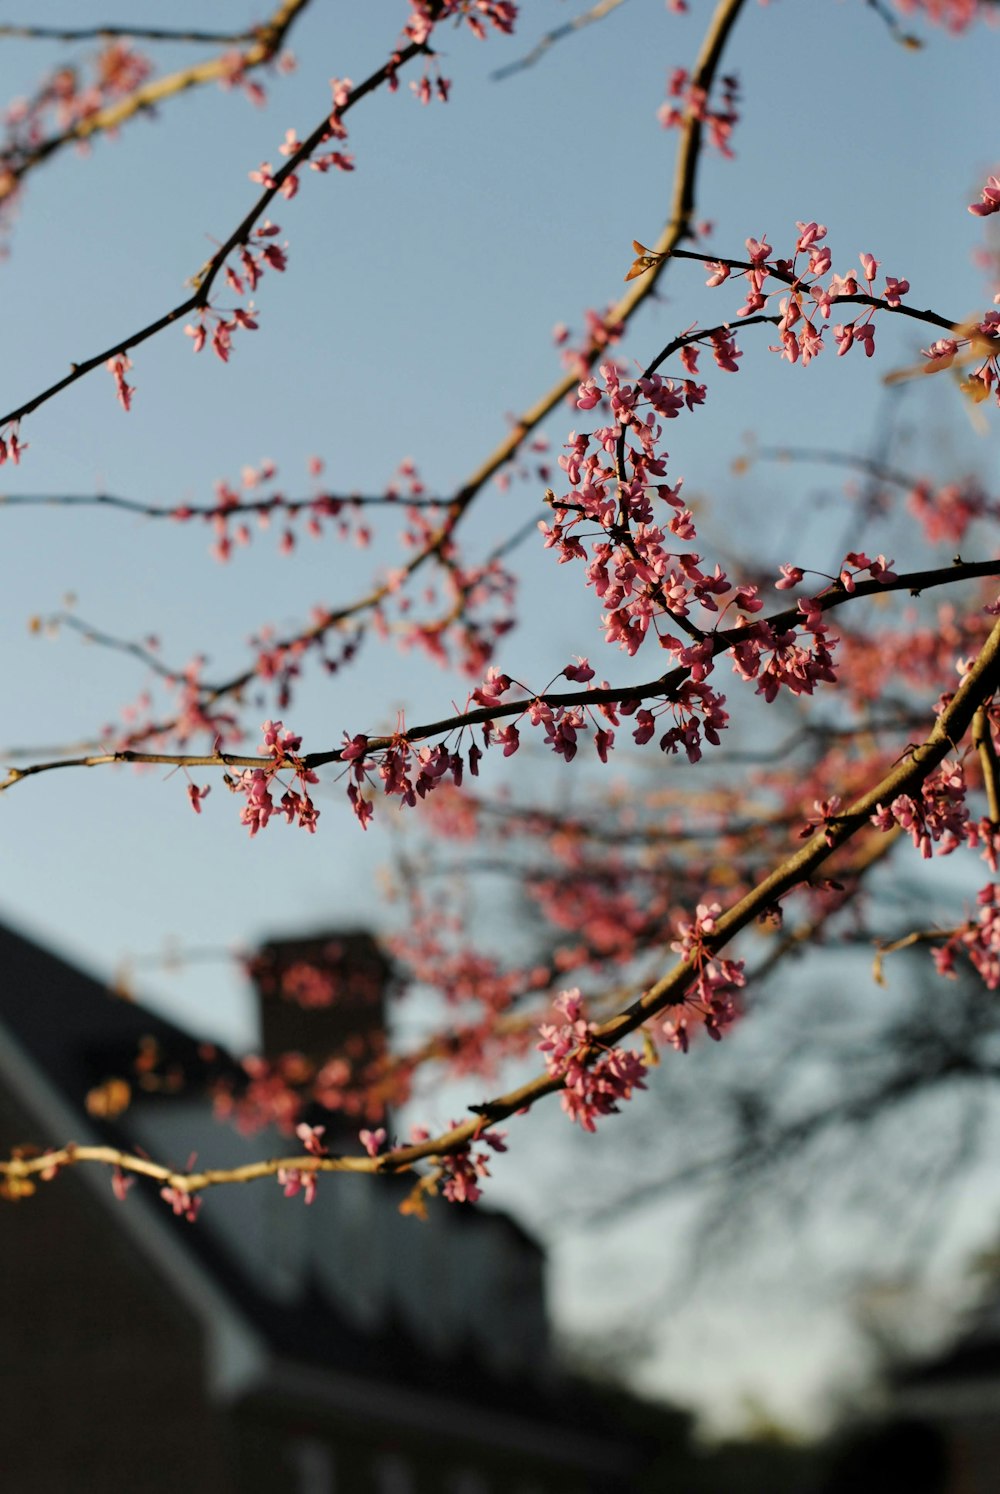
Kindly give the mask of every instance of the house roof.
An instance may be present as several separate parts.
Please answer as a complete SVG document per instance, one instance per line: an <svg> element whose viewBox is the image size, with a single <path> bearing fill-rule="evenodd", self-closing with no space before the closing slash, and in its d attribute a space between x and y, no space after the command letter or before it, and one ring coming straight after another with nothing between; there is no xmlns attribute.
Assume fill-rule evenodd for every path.
<svg viewBox="0 0 1000 1494"><path fill-rule="evenodd" d="M227 1249L223 1237L204 1222L210 1208L195 1226L174 1218L149 1189L158 1229L169 1231L172 1241L277 1360L351 1377L353 1383L418 1388L423 1394L481 1406L580 1434L582 1428L596 1443L619 1442L619 1434L596 1398L553 1378L547 1367L524 1363L517 1374L499 1375L485 1366L471 1339L446 1354L431 1352L408 1325L390 1313L373 1331L364 1330L337 1306L318 1274L307 1269L292 1300L279 1300L262 1288L259 1278ZM184 1030L133 1001L122 999L100 982L31 941L0 924L0 1024L80 1121L78 1140L88 1133L126 1150L136 1147L134 1112L106 1115L87 1110L86 1096L109 1080L132 1075L141 1045L155 1043L163 1071L175 1066L190 1078L238 1064L218 1048L206 1056L205 1046ZM449 1231L459 1231L468 1247L489 1236L488 1260L509 1249L517 1261L540 1263L541 1251L515 1221L491 1210L447 1206ZM409 1188L405 1178L378 1181L399 1197ZM141 1095L137 1110L167 1106L169 1100ZM56 1146L71 1138L52 1135L39 1139ZM121 1208L106 1189L109 1212ZM488 1279L476 1285L489 1291ZM286 1207L301 1208L294 1199Z"/></svg>
<svg viewBox="0 0 1000 1494"><path fill-rule="evenodd" d="M187 1032L135 1002L122 998L102 983L0 923L0 1019L16 1036L19 1042L71 1101L83 1107L87 1093L110 1078L132 1075L142 1043L152 1040L166 1060L196 1074L204 1070L204 1045Z"/></svg>
<svg viewBox="0 0 1000 1494"><path fill-rule="evenodd" d="M902 1371L895 1379L899 1386L932 1386L937 1384L983 1380L1000 1381L1000 1298L993 1298L975 1312L969 1328L941 1353Z"/></svg>

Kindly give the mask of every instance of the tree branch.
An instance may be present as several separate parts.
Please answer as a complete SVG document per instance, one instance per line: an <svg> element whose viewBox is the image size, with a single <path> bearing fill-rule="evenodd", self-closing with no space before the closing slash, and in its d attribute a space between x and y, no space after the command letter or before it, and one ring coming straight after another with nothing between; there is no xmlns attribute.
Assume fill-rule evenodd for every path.
<svg viewBox="0 0 1000 1494"><path fill-rule="evenodd" d="M654 680L635 685L557 692L468 710L391 735L368 737L367 752L389 749L399 742L414 743L524 713L535 699L552 708L577 705L594 706L644 700L650 698L670 698L690 676L690 668L681 666ZM222 752L203 754L174 754L122 749L10 768L5 779L0 782L0 793L28 777L65 768L106 766L115 763L162 765L181 767L261 768L269 761L260 757ZM915 595L924 590L962 580L1000 575L1000 561L964 562L958 560L949 567L901 574L890 581L858 581L850 593L838 581L812 600L824 613L857 599L894 591L907 591ZM746 628L730 628L708 635L713 659L747 637ZM342 748L307 753L296 759L308 771L344 760ZM775 632L787 631L802 620L797 607L790 607L763 620Z"/></svg>
<svg viewBox="0 0 1000 1494"><path fill-rule="evenodd" d="M297 1157L266 1160L231 1169L177 1171L111 1147L70 1147L32 1157L18 1156L0 1164L0 1176L7 1178L8 1192L17 1195L19 1185L37 1176L50 1177L60 1168L88 1160L151 1177L189 1197L223 1183L249 1182L281 1171L387 1173L409 1172L418 1162L440 1160L468 1151L488 1129L565 1087L565 1078L544 1073L496 1098L473 1107L473 1117L427 1140L394 1148L376 1157ZM1000 625L999 621L949 704L941 711L929 736L868 791L784 861L716 921L714 932L704 937L704 948L715 954L784 895L809 877L832 853L865 826L878 806L903 794L913 794L969 730L975 713L1000 688ZM666 1008L683 1004L686 992L699 973L700 951L685 958L621 1013L596 1026L585 1061L593 1061L601 1051L616 1044Z"/></svg>
<svg viewBox="0 0 1000 1494"><path fill-rule="evenodd" d="M88 113L62 131L31 146L16 160L6 159L0 172L0 201L12 194L27 173L67 146L117 128L135 115L151 109L168 98L195 87L232 76L235 70L233 54L226 53L140 85L124 98ZM248 41L250 45L238 57L238 70L243 72L255 70L273 59L297 17L311 0L283 0L269 21L237 36L207 33L191 33L187 36L170 33L133 32L125 28L105 30L99 28L78 33L61 33L43 28L0 27L0 35L62 36L71 41L88 36L140 36L160 40Z"/></svg>

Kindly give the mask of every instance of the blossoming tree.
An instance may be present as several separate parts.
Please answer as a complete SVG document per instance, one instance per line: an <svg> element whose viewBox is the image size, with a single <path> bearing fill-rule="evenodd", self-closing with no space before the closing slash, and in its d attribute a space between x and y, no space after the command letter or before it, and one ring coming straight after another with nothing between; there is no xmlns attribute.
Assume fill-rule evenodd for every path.
<svg viewBox="0 0 1000 1494"><path fill-rule="evenodd" d="M312 457L309 493L289 497L266 461L201 501L12 492L7 504L93 506L211 532L214 556L237 567L256 526L272 525L289 555L307 533L333 548L379 540L374 574L351 586L357 562L344 567L343 590L287 629L262 620L246 663L223 677L164 661L156 638L117 636L69 611L50 621L137 662L152 681L124 722L56 752L9 753L5 792L41 796L53 778L130 765L168 765L184 783L177 812L201 816L205 834L274 838L276 821L323 838L327 795L347 802L359 837L401 810L432 843L476 847L519 873L547 927L543 953L501 960L400 861L398 883L408 915L394 951L406 979L443 997L448 1021L418 1043L363 1059L249 1070L242 1114L284 1121L298 1148L233 1172L184 1170L105 1147L71 1146L0 1162L6 1193L16 1197L76 1163L107 1164L121 1195L131 1174L156 1178L168 1205L192 1219L209 1186L271 1177L309 1201L324 1173L410 1173L409 1209L422 1212L429 1194L474 1203L509 1119L556 1095L569 1119L590 1132L646 1086L650 1066L703 1040L722 1041L764 975L793 951L837 937L862 907L879 869L909 857L959 859L978 868L977 905L948 927L914 914L907 940L926 944L942 981L967 964L991 991L1000 984L1000 705L1000 605L988 533L999 504L977 480L902 470L877 456L827 453L855 464L869 486L833 568L814 570L796 539L773 565L750 534L714 523L707 499L689 499L667 446L701 410L735 399L752 363L778 359L807 382L819 357L863 378L888 324L904 324L918 340L920 362L883 370L899 383L927 374L980 416L998 400L1000 316L991 286L978 307L914 304L905 264L882 265L865 244L835 256L826 224L807 217L725 245L711 237L698 191L707 154L734 155L743 105L735 69L746 0L717 0L689 64L670 68L657 123L677 137L674 176L653 244L649 198L604 204L623 243L617 298L573 336L557 328L563 371L456 488L434 493L407 459L386 488L342 491ZM526 9L504 0L401 0L385 53L360 82L335 75L307 125L276 132L271 161L248 165L250 204L192 276L183 296L0 412L0 462L29 482L35 421L84 381L101 382L129 413L152 341L186 337L193 358L252 366L266 334L272 282L296 275L296 210L366 165L354 122L398 92L440 111L462 84L448 62L457 28L506 51L502 70L541 79L545 52L591 21L598 38L619 6L606 0L517 51ZM7 112L0 192L16 270L15 207L52 159L211 83L262 99L262 78L291 70L290 39L309 19L309 0L284 0L266 21L238 35L97 26L57 34L84 61L59 67ZM426 655L466 683L428 719L346 720L318 738L294 726L302 702L357 670L360 648L381 643ZM546 676L521 677L506 654L520 610L513 551L531 542L576 581L599 632ZM916 47L911 24L964 33L989 19L986 0L913 0L865 17L880 45ZM382 1123L425 1073L463 1079L468 1111L443 1132L420 1124L398 1139ZM586 793L566 810L516 768L542 751L559 767L586 759ZM473 521L514 484L530 494L530 520L499 545L481 546ZM359 1116L357 1151L331 1156L305 1108L314 1101ZM870 540L892 503L910 515L905 565ZM1000 206L1000 177L987 175L967 210L988 229ZM196 46L201 60L171 72L151 60L157 44ZM693 321L683 308L688 285L709 287L713 314ZM669 282L671 332L651 333L647 313ZM534 1071L505 1088L498 1066L515 1057ZM504 759L512 788L496 795ZM624 759L630 786L610 776Z"/></svg>

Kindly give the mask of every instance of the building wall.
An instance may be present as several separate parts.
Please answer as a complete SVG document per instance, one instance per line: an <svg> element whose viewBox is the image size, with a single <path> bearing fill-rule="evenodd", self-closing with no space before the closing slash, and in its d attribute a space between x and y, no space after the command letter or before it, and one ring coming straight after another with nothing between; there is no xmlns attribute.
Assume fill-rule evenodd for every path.
<svg viewBox="0 0 1000 1494"><path fill-rule="evenodd" d="M551 1462L538 1454L496 1444L488 1447L462 1436L460 1422L447 1431L393 1426L391 1404L385 1406L386 1420L350 1419L307 1405L283 1404L280 1397L247 1400L237 1413L239 1448L239 1489L244 1494L373 1494L632 1494L635 1485L605 1468L598 1473L558 1466L558 1437L553 1438Z"/></svg>
<svg viewBox="0 0 1000 1494"><path fill-rule="evenodd" d="M485 1368L505 1378L544 1380L553 1368L545 1304L544 1261L541 1251L505 1218L484 1207L473 1210L437 1200L425 1221L400 1214L399 1205L413 1181L336 1176L321 1178L313 1205L286 1198L275 1180L209 1192L197 1224L271 1302L293 1308L311 1282L351 1327L364 1334L381 1334L397 1323L426 1351L447 1361L471 1352ZM209 1101L183 1095L160 1103L137 1101L128 1114L129 1130L153 1157L183 1156L195 1144L203 1166L235 1167L265 1156L296 1155L302 1143L270 1130L247 1137L213 1119Z"/></svg>
<svg viewBox="0 0 1000 1494"><path fill-rule="evenodd" d="M17 1204L0 1199L0 1484L3 1494L86 1494L106 1488L162 1494L230 1494L228 1430L206 1402L202 1336L199 1325L169 1292L82 1177L69 1171ZM0 1155L39 1135L39 1126L0 1092Z"/></svg>

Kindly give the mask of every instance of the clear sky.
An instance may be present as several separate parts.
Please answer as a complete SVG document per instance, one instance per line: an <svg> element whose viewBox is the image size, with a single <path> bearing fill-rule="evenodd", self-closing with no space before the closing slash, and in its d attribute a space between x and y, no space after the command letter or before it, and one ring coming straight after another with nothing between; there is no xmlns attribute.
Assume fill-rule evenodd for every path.
<svg viewBox="0 0 1000 1494"><path fill-rule="evenodd" d="M349 117L354 174L304 175L300 195L274 211L289 245L289 272L266 277L258 296L261 331L240 338L230 366L193 352L179 328L137 350L133 412L120 410L108 374L93 374L23 423L30 450L20 470L3 469L6 493L111 492L151 502L209 501L214 481L270 458L289 493L307 493L306 458L321 455L331 489L379 491L402 459L413 457L431 491L453 490L560 372L550 330L618 297L634 239L655 241L667 212L676 139L655 122L670 69L693 62L710 8L693 0L690 17L669 15L660 0L632 0L503 83L489 74L584 6L559 0L528 0L515 40L448 34L441 44L452 102L421 108L407 88L369 98ZM905 50L862 0L747 5L726 54L745 95L734 160L706 159L697 204L719 253L739 254L748 234L790 251L796 220L826 222L841 273L865 250L912 284L911 302L960 319L984 304L984 283L970 258L984 231L965 209L997 162L989 129L1000 37L987 26L960 40L927 27L924 50ZM0 279L4 343L0 403L5 410L180 299L184 283L254 201L248 173L277 154L287 128L306 134L328 108L330 76L362 79L386 58L407 8L394 0L353 6L314 2L291 39L298 71L269 79L266 109L212 87L181 97L81 158L66 152L31 176ZM0 803L5 868L0 916L100 974L164 948L251 947L263 937L344 924L391 927L376 870L396 853L389 808L366 838L349 817L340 789L322 789L320 833L313 838L278 824L251 843L220 785L196 818L177 778L101 770L63 773L20 786ZM71 745L112 719L149 683L141 666L72 637L30 637L28 618L58 610L71 592L80 618L123 638L157 635L170 663L205 652L218 676L247 660L247 637L264 623L291 626L315 603L337 605L362 587L383 555L306 540L286 559L266 533L226 568L210 558L208 532L105 512L10 508L0 513L4 695L0 748ZM764 469L738 480L731 470L749 432L766 443L866 448L885 414L880 374L913 358L927 334L880 325L876 360L822 358L803 373L745 339L744 374L711 378L708 406L677 425L671 465L693 495L712 495L726 542L777 562L793 534L804 562L829 565L832 526L810 501L817 487L839 490L829 473ZM443 715L466 684L416 659L370 643L358 667L331 681L310 674L287 718L312 750L393 722L401 705L412 721ZM512 560L523 581L523 621L500 662L540 687L574 654L601 652L593 600L530 538ZM773 1328L743 1334L735 1351L720 1314L683 1349L685 1393L760 1383L782 1408L801 1409L802 1355ZM252 1032L241 980L224 962L143 976L142 994L181 1020L240 1047ZM934 461L937 449L996 484L997 439L976 434L950 385L914 397L914 460ZM642 364L679 329L728 314L704 289L702 268L677 263L618 351ZM537 481L486 495L466 531L471 553L482 553L539 512ZM63 44L0 40L0 99L20 97L68 50ZM557 1234L559 1307L568 1323L599 1263ZM50 25L118 20L104 6L39 0L2 18ZM205 25L204 5L129 0L129 23ZM532 1201L528 1131L519 1160L499 1176L492 1198ZM660 1237L645 1221L634 1237L635 1260L654 1258ZM232 0L212 20L237 27L260 16ZM556 450L577 418L560 410L545 427ZM676 1389L678 1363L665 1348L656 1383ZM156 50L165 67L191 60L187 47ZM586 1151L573 1149L574 1182L588 1167ZM894 533L897 561L907 564L907 536Z"/></svg>

